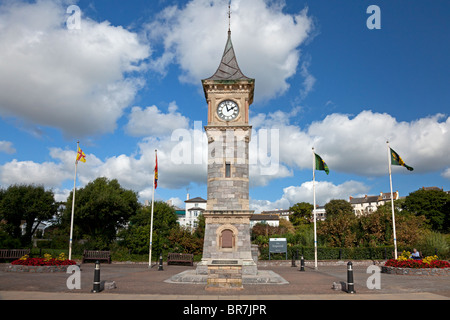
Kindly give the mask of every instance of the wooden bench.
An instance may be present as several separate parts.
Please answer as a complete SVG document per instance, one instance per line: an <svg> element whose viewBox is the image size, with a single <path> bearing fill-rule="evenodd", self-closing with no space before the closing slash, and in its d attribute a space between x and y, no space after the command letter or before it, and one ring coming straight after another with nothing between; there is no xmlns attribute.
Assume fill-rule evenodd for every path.
<svg viewBox="0 0 450 320"><path fill-rule="evenodd" d="M193 254L175 253L168 253L167 262L168 266L170 264L188 264L191 266L193 266L193 260L194 256Z"/></svg>
<svg viewBox="0 0 450 320"><path fill-rule="evenodd" d="M30 249L0 249L0 259L7 260L14 260L19 259L24 256L30 254Z"/></svg>
<svg viewBox="0 0 450 320"><path fill-rule="evenodd" d="M84 250L83 256L82 263L84 263L91 260L95 262L97 260L102 261L106 261L109 263L111 263L111 258L110 251L102 251L88 250Z"/></svg>

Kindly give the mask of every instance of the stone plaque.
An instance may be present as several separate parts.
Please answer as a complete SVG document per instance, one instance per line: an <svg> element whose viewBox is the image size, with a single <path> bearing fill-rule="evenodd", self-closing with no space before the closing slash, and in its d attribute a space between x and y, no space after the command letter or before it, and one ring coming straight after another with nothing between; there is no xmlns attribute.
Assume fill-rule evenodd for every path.
<svg viewBox="0 0 450 320"><path fill-rule="evenodd" d="M232 265L236 265L238 264L238 260L212 260L211 264L218 265L225 265L229 264Z"/></svg>

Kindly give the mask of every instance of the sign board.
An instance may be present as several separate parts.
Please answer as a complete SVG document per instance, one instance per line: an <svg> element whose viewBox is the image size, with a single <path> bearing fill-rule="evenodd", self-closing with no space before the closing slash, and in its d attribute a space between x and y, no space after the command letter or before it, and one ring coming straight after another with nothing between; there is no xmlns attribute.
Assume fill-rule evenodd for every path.
<svg viewBox="0 0 450 320"><path fill-rule="evenodd" d="M270 254L273 253L286 253L286 261L287 259L287 239L285 238L270 238L269 241L269 261L270 259Z"/></svg>

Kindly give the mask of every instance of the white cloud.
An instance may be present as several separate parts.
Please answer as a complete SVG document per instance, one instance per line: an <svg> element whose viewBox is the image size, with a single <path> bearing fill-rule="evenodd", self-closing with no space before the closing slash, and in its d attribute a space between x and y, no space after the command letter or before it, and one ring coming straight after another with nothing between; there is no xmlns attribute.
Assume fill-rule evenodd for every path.
<svg viewBox="0 0 450 320"><path fill-rule="evenodd" d="M252 187L268 185L271 180L292 176L294 169L311 169L312 163L311 146L315 146L317 151L327 163L331 170L330 177L336 172L346 172L366 177L387 175L387 149L385 140L389 138L392 146L401 156L407 164L415 168L415 172L425 173L443 171L442 175L448 179L450 162L448 158L450 119L440 114L408 122L399 122L390 115L364 111L353 117L340 114L333 114L320 121L315 122L305 129L289 123L299 110L295 109L290 112L277 111L267 115L259 114L252 117L251 122L254 126L252 137L250 179ZM163 135L158 138L146 137L138 144L137 153L116 155L102 160L91 154L87 154L88 162L79 165L78 176L79 185L82 186L98 177L105 176L111 179L118 179L122 186L139 192L141 197L148 196L152 185L155 150L158 149L159 173L159 187L169 189L179 189L191 185L202 185L206 183L207 161L207 140L201 124L194 122L194 128L184 128L174 131L172 135ZM52 148L48 153L53 160L41 163L14 160L0 166L0 185L8 185L16 183L39 184L60 190L64 182L73 180L75 151ZM312 198L312 189L311 182L306 182L298 186L291 186L283 189L283 195L278 201L252 200L253 209L265 209L285 208L297 202L304 201L310 202ZM351 195L363 194L371 190L361 182L349 181L336 185L331 182L317 181L317 203L323 204L334 198L347 198ZM279 147L279 153L261 148L263 140L261 133L262 128L277 129L280 137L271 147ZM265 159L269 159L269 165L274 164L274 171L264 171L268 168ZM175 112L176 108L172 105L168 114L159 114L162 118ZM410 173L401 167L393 167L400 173ZM68 192L63 190L57 192L63 195Z"/></svg>
<svg viewBox="0 0 450 320"><path fill-rule="evenodd" d="M70 178L70 174L66 171L62 165L52 162L37 163L30 161L18 161L15 159L8 163L7 163L0 167L0 180L2 185L23 184L34 184L43 185L47 187L59 186L63 181Z"/></svg>
<svg viewBox="0 0 450 320"><path fill-rule="evenodd" d="M440 114L423 118L409 122L399 122L389 114L364 111L353 117L347 115L335 113L328 116L321 121L317 121L304 128L290 124L291 115L285 112L277 111L266 115L259 114L252 117L251 122L256 128L278 128L280 132L279 146L280 150L280 162L289 166L293 166L301 169L312 168L312 158L311 148L315 146L315 152L322 156L332 171L337 171L367 176L374 176L385 175L387 171L387 148L386 141L390 140L390 146L397 151L405 162L414 168L416 172L430 172L444 169L450 165L448 154L450 147L450 118ZM404 172L404 168L394 167L399 172Z"/></svg>
<svg viewBox="0 0 450 320"><path fill-rule="evenodd" d="M157 106L151 106L143 109L139 107L133 107L129 116L129 121L125 128L128 133L133 136L162 136L170 134L177 129L187 129L189 124L189 119L183 116L178 112L176 112L178 108L175 102L171 102L168 109L169 113L162 113Z"/></svg>
<svg viewBox="0 0 450 320"><path fill-rule="evenodd" d="M345 115L334 114L326 117L323 121L314 123L309 128L307 132L318 140L316 145L328 159L327 163L334 166L342 172L353 173L369 176L386 174L387 168L387 148L386 141L390 140L390 146L397 151L406 163L414 168L416 172L430 172L440 170L449 165L448 150L450 150L450 118L440 114L423 118L409 122L399 122L393 117L387 114L374 113L370 111L364 111L352 118ZM394 167L394 169L405 173L404 168Z"/></svg>
<svg viewBox="0 0 450 320"><path fill-rule="evenodd" d="M449 179L450 179L450 168L447 168L441 175L446 178Z"/></svg>
<svg viewBox="0 0 450 320"><path fill-rule="evenodd" d="M140 42L137 35L121 27L116 27L107 22L99 23L82 16L81 30L68 30L65 25L66 9L61 2L48 0L35 3L13 2L2 3L0 10L0 115L18 117L32 124L59 128L67 135L86 135L112 132L116 127L116 121L132 101L137 91L144 84L141 78L128 76L133 72L141 70L145 67L142 61L150 56L150 47Z"/></svg>
<svg viewBox="0 0 450 320"><path fill-rule="evenodd" d="M237 0L232 2L232 16L231 21L232 39L237 58L243 72L246 76L257 79L255 99L264 100L272 98L285 92L289 87L287 80L296 73L300 57L299 47L310 36L313 26L311 18L307 14L306 9L296 14L283 13L284 3L280 1L247 0ZM159 40L163 42L165 50L161 56L153 65L154 69L164 74L170 62L179 64L183 72L179 79L186 82L198 84L200 80L211 76L218 67L226 41L227 34L226 1L220 0L192 0L184 7L180 8L173 6L167 8L159 14L157 21L150 23L147 27L148 37L153 40Z"/></svg>
<svg viewBox="0 0 450 320"><path fill-rule="evenodd" d="M290 186L283 189L283 194L281 198L273 202L265 200L257 200L251 199L250 203L251 209L257 212L279 209L286 209L299 202L313 203L313 181L308 181L298 186ZM371 188L360 182L351 180L338 185L332 183L327 181L316 181L316 205L324 205L334 199L343 199L348 200L350 196L367 193Z"/></svg>
<svg viewBox="0 0 450 320"><path fill-rule="evenodd" d="M305 100L306 97L313 89L316 79L313 75L310 74L309 69L311 63L310 60L306 60L302 62L301 69L301 74L304 79L303 83L303 87L300 91L301 98Z"/></svg>
<svg viewBox="0 0 450 320"><path fill-rule="evenodd" d="M16 150L14 147L12 142L8 141L0 141L0 152L3 152L9 154L13 154L17 151Z"/></svg>

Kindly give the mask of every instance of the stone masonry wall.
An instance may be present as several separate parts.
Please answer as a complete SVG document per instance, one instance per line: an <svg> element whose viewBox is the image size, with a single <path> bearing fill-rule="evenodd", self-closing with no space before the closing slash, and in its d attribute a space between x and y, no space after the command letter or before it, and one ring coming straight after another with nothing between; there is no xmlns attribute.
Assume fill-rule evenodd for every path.
<svg viewBox="0 0 450 320"><path fill-rule="evenodd" d="M243 128L225 129L224 128L207 130L209 144L208 145L208 173L207 177L208 183L207 210L249 210L249 152L250 130L248 126ZM226 163L230 164L230 177L226 177Z"/></svg>

